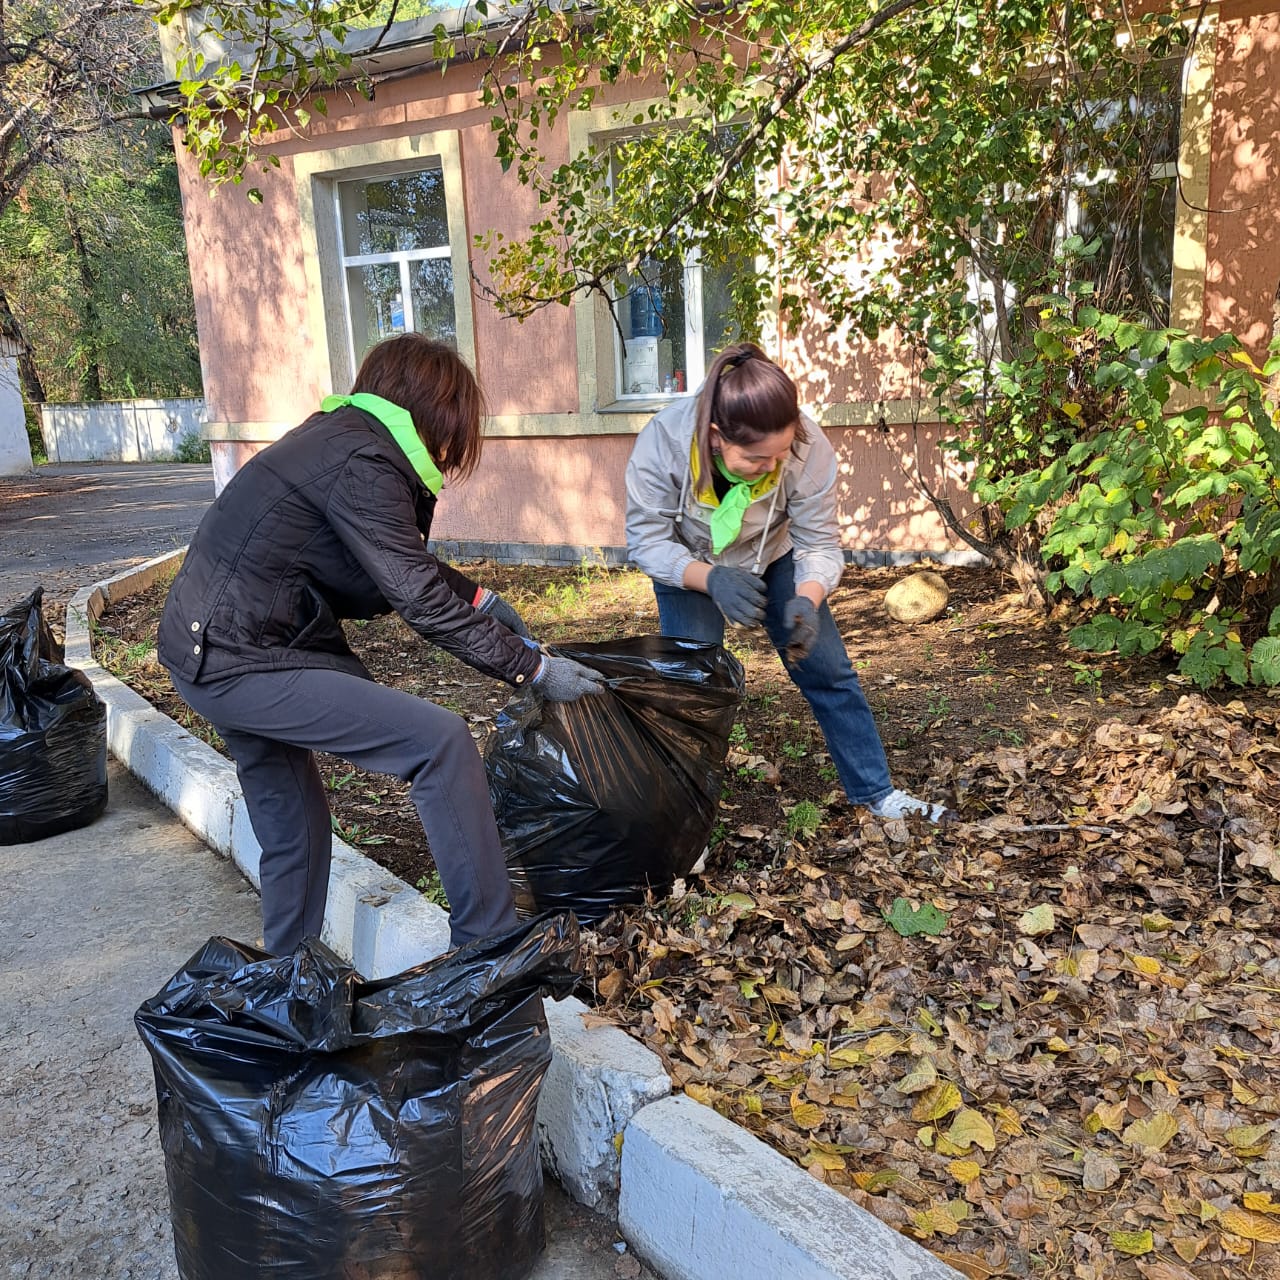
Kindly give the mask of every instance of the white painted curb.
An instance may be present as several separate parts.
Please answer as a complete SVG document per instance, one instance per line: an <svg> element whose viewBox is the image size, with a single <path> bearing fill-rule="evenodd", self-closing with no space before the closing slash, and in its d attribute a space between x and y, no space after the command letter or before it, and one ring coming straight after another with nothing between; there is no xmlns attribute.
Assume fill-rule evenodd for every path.
<svg viewBox="0 0 1280 1280"><path fill-rule="evenodd" d="M619 1227L632 1246L668 1280L703 1280L732 1277L748 1280L783 1277L787 1280L963 1280L959 1273L833 1189L816 1181L799 1167L711 1109L681 1094L646 1106L628 1124L623 1145Z"/></svg>
<svg viewBox="0 0 1280 1280"><path fill-rule="evenodd" d="M554 1055L540 1094L537 1122L545 1165L581 1204L610 1210L617 1204L621 1230L637 1251L667 1280L773 1280L964 1280L957 1272L838 1193L824 1186L741 1128L683 1095L671 1098L669 1080L657 1056L616 1027L586 1026L581 1001L545 1002ZM257 888L259 855L232 764L99 666L91 653L90 627L108 603L146 589L182 557L178 550L78 592L66 608L66 662L86 672L107 707L108 744L113 753L212 849L233 861ZM335 837L323 939L368 978L388 976L441 953L448 947L447 915L415 890Z"/></svg>

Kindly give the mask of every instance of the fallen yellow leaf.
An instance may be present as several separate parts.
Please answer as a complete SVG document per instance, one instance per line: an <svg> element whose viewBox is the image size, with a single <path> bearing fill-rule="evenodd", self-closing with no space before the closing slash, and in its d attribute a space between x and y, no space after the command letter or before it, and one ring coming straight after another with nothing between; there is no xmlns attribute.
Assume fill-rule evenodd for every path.
<svg viewBox="0 0 1280 1280"><path fill-rule="evenodd" d="M1135 967L1141 972L1149 976L1153 976L1161 972L1162 967L1160 962L1152 957L1134 954L1130 958Z"/></svg>
<svg viewBox="0 0 1280 1280"><path fill-rule="evenodd" d="M949 1081L942 1081L930 1087L920 1095L912 1109L912 1118L918 1122L927 1122L940 1119L958 1108L963 1101L959 1088Z"/></svg>
<svg viewBox="0 0 1280 1280"><path fill-rule="evenodd" d="M1225 1231L1248 1240L1269 1243L1280 1243L1280 1223L1266 1214L1246 1209L1231 1208L1222 1212L1219 1222Z"/></svg>
<svg viewBox="0 0 1280 1280"><path fill-rule="evenodd" d="M1150 1229L1145 1229L1141 1231L1116 1231L1111 1233L1110 1238L1111 1244L1119 1251L1131 1256L1141 1256L1153 1251L1154 1247L1153 1235Z"/></svg>
<svg viewBox="0 0 1280 1280"><path fill-rule="evenodd" d="M957 1114L946 1136L949 1142L962 1151L967 1151L971 1145L976 1145L987 1151L994 1151L996 1143L995 1135L989 1120L979 1112L971 1109L964 1109Z"/></svg>
<svg viewBox="0 0 1280 1280"><path fill-rule="evenodd" d="M807 1156L802 1159L806 1167L817 1165L823 1169L831 1171L844 1170L847 1163L842 1155L811 1148Z"/></svg>
<svg viewBox="0 0 1280 1280"><path fill-rule="evenodd" d="M952 1176L960 1183L967 1184L978 1178L981 1172L981 1167L976 1161L956 1159L950 1162L947 1167Z"/></svg>
<svg viewBox="0 0 1280 1280"><path fill-rule="evenodd" d="M1098 1103L1083 1124L1087 1132L1094 1135L1103 1129L1119 1134L1123 1127L1127 1108L1124 1102L1112 1103Z"/></svg>
<svg viewBox="0 0 1280 1280"><path fill-rule="evenodd" d="M1245 1208L1254 1211L1267 1214L1280 1214L1280 1204L1274 1204L1271 1200L1271 1192L1246 1192L1243 1198Z"/></svg>
<svg viewBox="0 0 1280 1280"><path fill-rule="evenodd" d="M1256 1125L1234 1127L1226 1131L1224 1136L1233 1148L1236 1155L1242 1157L1262 1155L1267 1152L1271 1144L1270 1140L1272 1128L1270 1122Z"/></svg>
<svg viewBox="0 0 1280 1280"><path fill-rule="evenodd" d="M933 1061L927 1057L923 1057L915 1063L913 1067L895 1086L898 1092L905 1094L918 1093L933 1086L937 1081L937 1072Z"/></svg>
<svg viewBox="0 0 1280 1280"><path fill-rule="evenodd" d="M1166 1113L1157 1112L1142 1120L1136 1120L1126 1127L1121 1135L1123 1141L1129 1144L1155 1150L1162 1150L1178 1132L1178 1125L1173 1116Z"/></svg>
<svg viewBox="0 0 1280 1280"><path fill-rule="evenodd" d="M791 1104L792 1119L799 1128L807 1130L817 1128L822 1124L825 1117L822 1108L812 1102L800 1101L793 1098Z"/></svg>

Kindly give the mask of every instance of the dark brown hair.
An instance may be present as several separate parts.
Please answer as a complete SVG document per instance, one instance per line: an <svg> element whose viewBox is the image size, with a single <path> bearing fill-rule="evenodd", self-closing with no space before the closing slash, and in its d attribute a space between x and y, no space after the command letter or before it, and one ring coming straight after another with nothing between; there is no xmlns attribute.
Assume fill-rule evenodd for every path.
<svg viewBox="0 0 1280 1280"><path fill-rule="evenodd" d="M465 477L473 472L480 460L483 443L482 421L485 410L484 397L472 371L452 347L418 333L406 333L380 341L366 353L351 391L375 394L407 410L422 441L442 473Z"/></svg>
<svg viewBox="0 0 1280 1280"><path fill-rule="evenodd" d="M800 418L797 389L791 378L754 343L742 342L725 348L713 360L697 405L695 427L700 473L704 484L712 474L713 464L709 429L713 423L720 433L733 444L747 446L765 437L794 425L798 442L807 438Z"/></svg>

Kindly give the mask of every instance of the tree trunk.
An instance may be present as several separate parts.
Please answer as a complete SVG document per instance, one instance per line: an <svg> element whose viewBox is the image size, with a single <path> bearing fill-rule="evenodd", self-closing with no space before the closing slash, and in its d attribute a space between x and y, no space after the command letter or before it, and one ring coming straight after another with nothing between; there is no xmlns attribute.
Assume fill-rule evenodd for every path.
<svg viewBox="0 0 1280 1280"><path fill-rule="evenodd" d="M102 328L96 304L96 280L93 273L92 264L67 186L63 182L62 187L66 200L67 224L77 262L78 270L83 296L83 345L86 361L80 376L82 401L98 401L103 398L100 363L102 339Z"/></svg>
<svg viewBox="0 0 1280 1280"><path fill-rule="evenodd" d="M23 396L30 406L45 404L46 394L22 327L12 310L3 287L0 285L0 335L14 342L20 349L18 357L18 370Z"/></svg>

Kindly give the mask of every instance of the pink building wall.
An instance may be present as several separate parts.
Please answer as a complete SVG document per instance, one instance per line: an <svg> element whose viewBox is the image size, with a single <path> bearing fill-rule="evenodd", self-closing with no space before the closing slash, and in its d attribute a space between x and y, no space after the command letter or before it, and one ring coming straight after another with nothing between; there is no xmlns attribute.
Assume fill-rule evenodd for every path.
<svg viewBox="0 0 1280 1280"><path fill-rule="evenodd" d="M458 66L447 72L405 76L379 85L375 102L331 95L329 119L317 118L310 139L284 138L273 148L282 165L252 178L264 195L257 207L232 188L212 195L183 153L180 166L209 417L223 423L292 425L313 411L326 388L328 354L315 348L305 318L307 287L292 156L300 152L446 129L457 131L469 239L491 228L516 236L540 212L535 197L501 169L494 157L487 113L475 105L476 66ZM1276 150L1280 127L1280 14L1270 3L1223 3L1217 30L1204 321L1207 330L1231 329L1259 348L1270 336L1271 300L1280 274L1280 193ZM604 434L490 437L479 474L445 493L434 533L442 539L613 547L623 545L622 475L633 438L630 429ZM934 426L925 420L914 426L891 422L887 431L864 425L827 428L842 460L841 521L847 548L912 552L962 548L902 472L919 459L931 487L943 486L960 511L965 507L963 483L943 474ZM502 317L480 292L472 291L477 372L495 416L592 414L598 406L579 403L575 317L571 308L549 307L522 324ZM909 401L917 391L908 356L890 333L877 342L824 333L819 316L797 335L777 334L777 350L810 404L837 406L831 421L875 422L877 402ZM247 427L239 441L214 442L216 472L224 480L274 433L264 429L258 442ZM569 156L564 122L546 143L553 163ZM473 252L475 270L485 280L484 265Z"/></svg>
<svg viewBox="0 0 1280 1280"><path fill-rule="evenodd" d="M1273 306L1280 295L1280 9L1273 0L1222 4L1219 17L1214 92L1212 163L1208 207L1208 255L1205 289L1205 327L1208 332L1232 331L1261 355L1272 335Z"/></svg>

